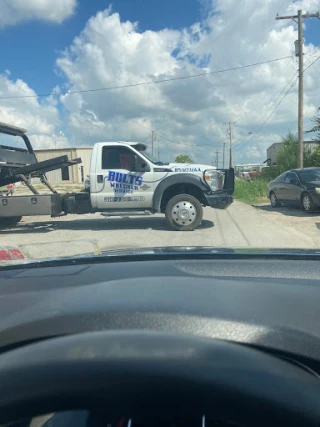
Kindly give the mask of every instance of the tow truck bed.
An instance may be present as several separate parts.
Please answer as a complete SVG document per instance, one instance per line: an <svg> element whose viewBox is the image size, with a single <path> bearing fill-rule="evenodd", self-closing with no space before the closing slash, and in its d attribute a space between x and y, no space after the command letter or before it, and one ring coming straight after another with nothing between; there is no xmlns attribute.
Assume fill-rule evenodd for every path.
<svg viewBox="0 0 320 427"><path fill-rule="evenodd" d="M81 159L80 158L69 160L67 155L61 156L40 162L39 163L36 157L31 144L26 134L26 130L21 128L2 123L0 123L0 133L21 137L24 141L27 149L23 149L4 145L0 145L0 186L11 184L25 180L27 175L30 178L42 178L47 172L81 163Z"/></svg>
<svg viewBox="0 0 320 427"><path fill-rule="evenodd" d="M38 162L25 166L17 166L17 164L6 164L2 166L4 170L0 172L0 186L2 186L13 183L20 182L21 180L21 175L28 175L32 178L40 177L47 172L62 168L63 167L68 167L82 162L80 158L68 160L68 155L58 157L40 162Z"/></svg>

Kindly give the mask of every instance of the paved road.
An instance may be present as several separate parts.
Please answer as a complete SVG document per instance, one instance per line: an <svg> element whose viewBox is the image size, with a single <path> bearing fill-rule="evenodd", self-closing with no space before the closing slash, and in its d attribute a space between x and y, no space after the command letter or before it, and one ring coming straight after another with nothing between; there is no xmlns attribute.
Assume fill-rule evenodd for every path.
<svg viewBox="0 0 320 427"><path fill-rule="evenodd" d="M320 213L307 214L299 209L287 208L279 208L276 212L268 205L253 207L236 200L226 211L214 210L210 208L204 208L204 219L200 228L192 232L178 232L169 230L163 215L144 217L120 218L105 218L98 214L93 215L69 216L53 219L49 217L26 217L15 229L0 231L0 246L19 247L32 258L40 259L57 256L69 256L86 253L98 253L100 249L109 249L166 246L211 246L216 247L311 248L320 248Z"/></svg>

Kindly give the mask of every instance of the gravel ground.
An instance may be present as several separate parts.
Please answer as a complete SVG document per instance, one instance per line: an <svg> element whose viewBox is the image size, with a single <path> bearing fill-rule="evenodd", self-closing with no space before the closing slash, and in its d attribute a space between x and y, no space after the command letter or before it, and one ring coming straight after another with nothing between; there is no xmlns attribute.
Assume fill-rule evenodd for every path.
<svg viewBox="0 0 320 427"><path fill-rule="evenodd" d="M28 259L44 259L54 257L65 257L86 254L97 254L103 249L172 246L203 246L245 248L320 248L320 213L305 214L301 209L285 207L273 210L269 204L251 206L236 200L226 211L204 208L204 218L201 227L192 232L176 232L169 229L163 215L128 217L121 218L117 217L105 218L99 214L89 215L71 215L54 219L47 217L26 217L13 229L0 231L0 248L19 248Z"/></svg>

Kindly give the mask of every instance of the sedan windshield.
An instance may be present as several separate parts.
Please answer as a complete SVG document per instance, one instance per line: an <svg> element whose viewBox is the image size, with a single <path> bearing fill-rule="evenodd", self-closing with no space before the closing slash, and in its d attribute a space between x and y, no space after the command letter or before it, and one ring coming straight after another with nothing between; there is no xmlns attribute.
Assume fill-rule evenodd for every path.
<svg viewBox="0 0 320 427"><path fill-rule="evenodd" d="M320 167L319 169L307 170L307 169L300 172L299 173L300 177L302 181L307 182L320 181Z"/></svg>

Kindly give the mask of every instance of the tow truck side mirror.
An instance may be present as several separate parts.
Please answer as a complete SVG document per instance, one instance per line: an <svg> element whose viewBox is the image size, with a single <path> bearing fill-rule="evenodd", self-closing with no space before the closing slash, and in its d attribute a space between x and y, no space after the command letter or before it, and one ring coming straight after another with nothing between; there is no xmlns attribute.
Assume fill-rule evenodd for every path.
<svg viewBox="0 0 320 427"><path fill-rule="evenodd" d="M140 156L136 155L134 155L133 164L133 171L136 172L148 172L150 171L150 167L149 166Z"/></svg>

